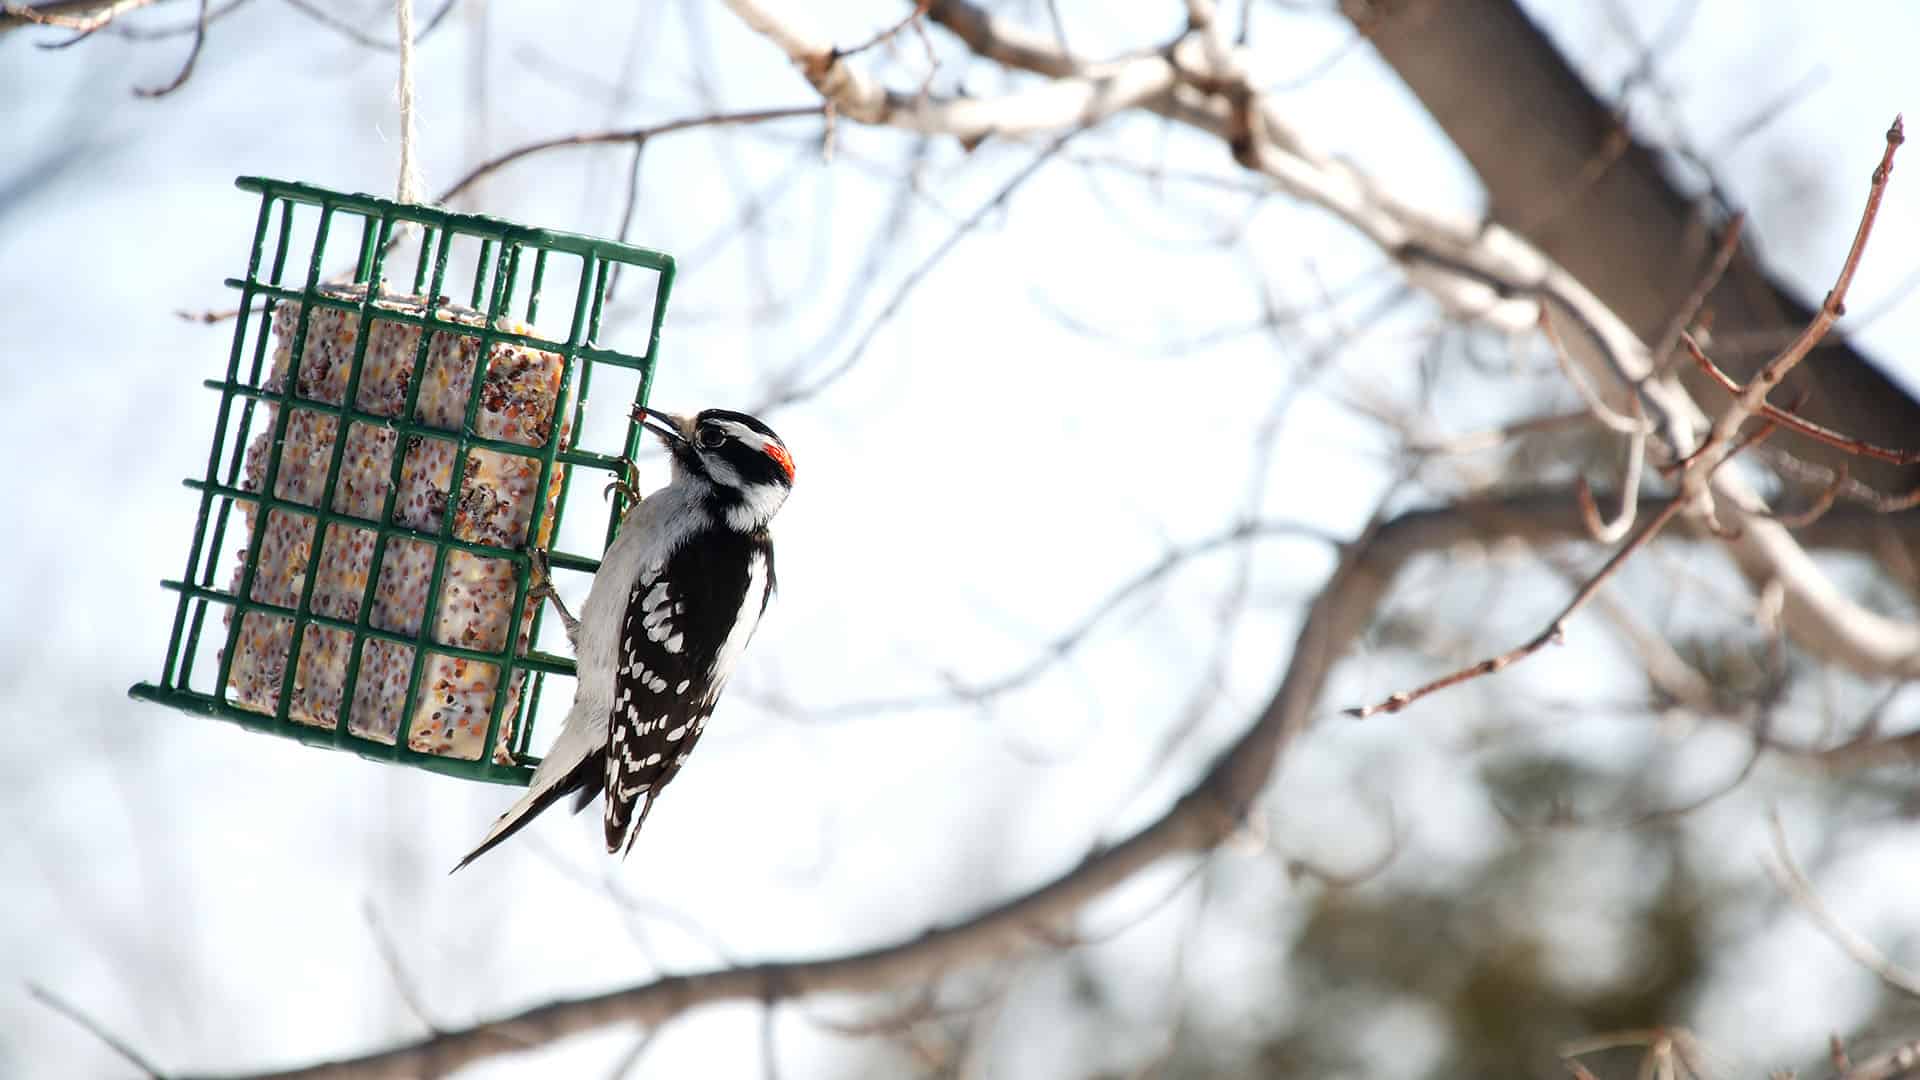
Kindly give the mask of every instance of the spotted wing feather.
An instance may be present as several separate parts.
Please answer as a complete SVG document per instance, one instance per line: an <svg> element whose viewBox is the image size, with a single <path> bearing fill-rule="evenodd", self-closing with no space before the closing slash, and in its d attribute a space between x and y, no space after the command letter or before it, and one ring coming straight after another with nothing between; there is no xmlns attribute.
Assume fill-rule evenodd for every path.
<svg viewBox="0 0 1920 1080"><path fill-rule="evenodd" d="M622 625L621 653L616 673L605 763L605 835L610 853L630 843L654 798L678 772L710 717L739 648L764 609L769 589L753 587L769 576L758 568L770 564L770 548L765 538L718 530L680 548L662 564L644 567L630 592ZM640 821L634 821L635 804L640 805Z"/></svg>

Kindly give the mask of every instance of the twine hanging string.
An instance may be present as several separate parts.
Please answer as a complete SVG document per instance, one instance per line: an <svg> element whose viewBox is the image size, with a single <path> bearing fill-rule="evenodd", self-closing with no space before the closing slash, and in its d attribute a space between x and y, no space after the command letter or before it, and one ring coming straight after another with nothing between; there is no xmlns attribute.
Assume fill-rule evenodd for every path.
<svg viewBox="0 0 1920 1080"><path fill-rule="evenodd" d="M395 201L406 204L417 203L423 182L414 153L415 133L414 35L412 0L396 0L396 15L400 72L398 87L400 126L400 162Z"/></svg>

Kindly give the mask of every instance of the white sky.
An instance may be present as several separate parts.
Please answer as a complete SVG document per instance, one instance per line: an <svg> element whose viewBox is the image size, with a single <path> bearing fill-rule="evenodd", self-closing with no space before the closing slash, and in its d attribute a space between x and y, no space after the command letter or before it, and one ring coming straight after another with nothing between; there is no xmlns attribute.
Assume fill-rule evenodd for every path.
<svg viewBox="0 0 1920 1080"><path fill-rule="evenodd" d="M184 45L100 38L65 52L36 49L47 33L0 36L0 401L18 523L0 535L0 705L12 747L0 765L0 1060L9 1076L109 1075L117 1066L89 1038L27 1000L28 980L81 1003L170 1069L290 1065L419 1034L372 946L362 908L376 907L437 1020L449 1024L642 979L658 970L591 876L699 921L738 959L829 954L945 923L1072 865L1090 844L1159 812L1263 700L1329 553L1305 541L1271 540L1252 563L1253 606L1228 655L1224 695L1145 792L1135 791L1213 650L1211 604L1231 578L1232 557L1209 560L1111 625L1073 662L993 712L941 708L803 725L765 708L923 694L1015 667L1166 548L1222 529L1257 485L1266 513L1350 533L1381 491L1380 440L1320 392L1299 395L1262 484L1246 452L1265 413L1339 319L1316 315L1284 341L1253 333L1173 356L1153 348L1260 317L1245 260L1210 239L1241 228L1280 297L1298 304L1378 268L1380 257L1319 212L1179 185L1160 196L1122 175L1050 166L938 268L853 373L824 398L769 417L796 453L800 482L779 522L781 595L703 746L624 865L602 859L596 817L548 821L453 879L445 875L511 793L314 751L126 701L127 685L157 676L175 599L156 582L179 574L197 502L178 480L201 471L229 332L172 315L229 304L257 205L231 179L250 172L384 193L395 175L392 56L358 48L280 5L252 4L216 26L190 83L155 102L128 93L172 78ZM905 137L841 125L839 159L798 169L767 208L766 242L698 254L754 191L785 175L818 130L803 121L723 144L690 135L648 149L635 241L683 255L654 401L664 407L743 406L830 331L841 335L813 369L836 362L909 269L1028 159L1031 147L934 148L903 243L850 319L839 306L894 197L883 170L909 149ZM1676 108L1635 98L1638 130L1716 149L1747 117L1811 77L1804 101L1715 161L1777 267L1817 297L1841 256L1887 120L1917 103L1911 53L1920 11L1896 0L1822 13L1811 5L1705 0L1661 74ZM702 78L729 108L810 103L805 83L719 6L663 5L633 28L541 16L542 5L491 0L485 110L471 104L476 26L460 14L420 51L426 186L437 190L480 156L561 131L648 123L694 112ZM1380 791L1420 808L1409 864L1437 878L1489 856L1488 809L1441 750L1472 727L1470 714L1420 729L1393 719L1320 729L1290 760L1270 806L1280 845L1340 860L1378 850ZM1795 1059L1862 1016L1866 983L1805 928L1788 921L1727 955L1726 987L1691 1019L1761 1064ZM1433 207L1473 215L1480 195L1408 96L1363 46L1281 101L1305 132ZM1879 316L1860 341L1912 385L1920 385L1920 305L1903 294L1920 263L1919 164L1897 177L1851 307ZM616 150L555 153L489 183L481 209L537 224L603 233L616 227L626 158ZM1891 827L1860 840L1834 891L1867 933L1913 932L1914 833ZM757 1009L735 1007L676 1020L649 1051L639 1075L741 1075L760 1068ZM1199 950L1227 1011L1284 999L1271 905L1210 927ZM1149 1050L1162 980L1144 982L1142 1047L1094 1047L1011 1006L990 1051L997 1073L1038 1076ZM1601 86L1612 86L1636 54L1598 3L1531 4ZM1257 31L1277 82L1312 69L1352 34L1341 20L1259 7ZM1339 357L1338 369L1404 400L1425 311L1413 306ZM1235 176L1220 148L1129 121L1076 147ZM1162 39L1180 16L1172 4L1064 16L1087 52ZM474 1076L606 1070L634 1037L617 1032L490 1064ZM1166 972L1183 903L1094 952L1101 970ZM1511 685L1602 687L1628 664L1605 646L1542 658ZM785 1009L777 1032L790 1074L808 1075L858 1053ZM1424 671L1403 657L1369 654L1342 670L1328 710ZM1754 876L1758 821L1750 805L1700 825L1727 837L1730 875ZM1406 1009L1383 1014L1369 1037L1398 1042L1415 1076L1432 1021ZM899 7L864 4L809 15L837 41L861 40ZM665 970L715 963L701 940L654 920L648 935ZM1089 913L1096 928L1149 906L1171 882L1155 874ZM1483 424L1501 404L1448 401L1436 421L1455 432ZM1633 877L1624 857L1589 863L1596 904ZM1247 893L1284 896L1284 877L1246 858ZM624 70L632 100L613 104L582 91ZM705 63L682 28L693 8L721 64ZM1623 3L1644 36L1675 4ZM1489 620L1490 636L1525 633L1532 611ZM1359 316L1391 281L1366 286L1338 317ZM1057 970L1018 991L1053 1002ZM745 317L770 299L782 318L758 330ZM1069 331L1058 314L1101 328L1112 343ZM343 5L382 32L373 3ZM1431 602L1473 602L1442 583Z"/></svg>

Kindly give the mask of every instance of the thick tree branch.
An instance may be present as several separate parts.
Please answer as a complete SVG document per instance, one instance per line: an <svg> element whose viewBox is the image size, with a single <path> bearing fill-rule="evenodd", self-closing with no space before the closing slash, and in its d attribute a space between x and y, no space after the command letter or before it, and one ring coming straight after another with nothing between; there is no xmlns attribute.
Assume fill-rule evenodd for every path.
<svg viewBox="0 0 1920 1080"><path fill-rule="evenodd" d="M1399 261L1410 281L1455 314L1524 334L1537 323L1544 306L1562 335L1569 355L1585 369L1612 412L1633 416L1635 395L1676 460L1697 449L1708 419L1676 379L1658 371L1642 337L1578 279L1525 239L1504 227L1447 219L1414 208L1356 170L1309 145L1257 91L1257 77L1241 81L1190 79L1148 106L1178 121L1224 138L1242 165L1271 179L1282 190L1339 216ZM1885 617L1849 600L1813 563L1748 482L1732 469L1711 476L1716 505L1688 508L1689 520L1701 520L1719 508L1729 552L1743 573L1762 587L1778 581L1785 592L1785 625L1798 644L1816 656L1862 674L1920 677L1920 628ZM1075 74L1083 69L1033 35L1010 26L966 0L940 0L929 8L929 18L956 34L979 54L1049 75ZM1653 333L1672 321L1672 308L1698 288L1697 273L1689 266L1690 279L1669 291Z"/></svg>
<svg viewBox="0 0 1920 1080"><path fill-rule="evenodd" d="M1715 252L1717 233L1698 200L1678 190L1667 154L1627 136L1624 151L1614 144L1623 134L1617 106L1597 97L1516 0L1449 0L1445 4L1394 0L1341 0L1340 7L1421 102L1480 178L1489 194L1491 219L1521 233L1595 293L1644 340L1664 342L1677 307ZM1808 419L1878 444L1896 445L1920 427L1920 405L1850 344L1828 340L1794 376L1793 391L1808 390ZM1705 298L1721 340L1804 327L1815 308L1790 296L1749 252L1737 256ZM1881 490L1905 490L1920 482L1920 468L1875 466L1860 478ZM1733 375L1749 378L1780 344L1776 341L1741 353L1722 349ZM1792 452L1832 468L1841 460L1825 447L1794 441ZM1596 160L1607 166L1592 176Z"/></svg>

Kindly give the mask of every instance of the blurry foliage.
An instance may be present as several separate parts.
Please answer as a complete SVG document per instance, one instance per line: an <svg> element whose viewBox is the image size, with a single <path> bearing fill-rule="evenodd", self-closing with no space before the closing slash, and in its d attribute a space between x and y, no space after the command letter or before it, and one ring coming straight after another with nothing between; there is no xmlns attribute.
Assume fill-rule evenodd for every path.
<svg viewBox="0 0 1920 1080"><path fill-rule="evenodd" d="M1715 924L1742 897L1703 888L1677 831L1654 827L1641 832L1644 860L1658 875L1642 902L1609 916L1632 927L1631 948L1598 985L1587 972L1572 986L1538 924L1516 915L1515 897L1564 891L1566 882L1545 879L1563 872L1567 860L1552 856L1571 834L1550 831L1519 835L1511 846L1453 887L1426 890L1413 883L1319 890L1285 967L1293 1008L1274 1012L1272 1027L1229 1039L1204 1022L1185 1022L1160 1075L1169 1078L1366 1076L1374 1074L1392 1049L1354 1043L1362 1019L1394 1003L1414 1003L1440 1024L1447 1049L1428 1075L1439 1077L1527 1077L1564 1075L1559 1050L1571 1038L1667 1024L1682 1014L1708 974ZM1524 798L1556 799L1569 772L1566 763L1544 760L1521 762L1510 770L1510 781ZM1634 1075L1633 1057L1623 1052L1586 1061L1602 1077ZM1205 995L1197 992L1189 1006L1194 1021L1204 1021Z"/></svg>

